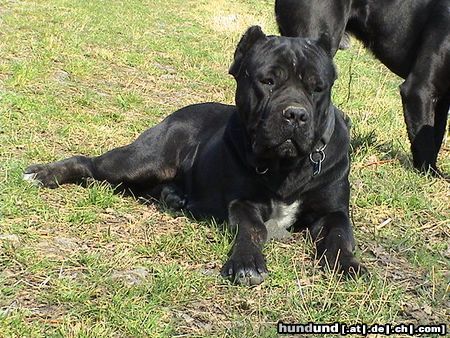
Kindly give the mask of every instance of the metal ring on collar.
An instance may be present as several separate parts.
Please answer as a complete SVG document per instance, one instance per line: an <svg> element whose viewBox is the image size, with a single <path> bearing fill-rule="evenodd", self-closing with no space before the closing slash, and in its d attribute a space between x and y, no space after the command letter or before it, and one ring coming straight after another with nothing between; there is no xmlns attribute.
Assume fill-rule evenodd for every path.
<svg viewBox="0 0 450 338"><path fill-rule="evenodd" d="M321 149L313 151L310 155L310 159L312 163L316 164L324 161L326 157L326 155L323 150L324 150L325 147L324 147ZM314 160L313 156L315 154L319 154L321 158L316 161L317 160Z"/></svg>

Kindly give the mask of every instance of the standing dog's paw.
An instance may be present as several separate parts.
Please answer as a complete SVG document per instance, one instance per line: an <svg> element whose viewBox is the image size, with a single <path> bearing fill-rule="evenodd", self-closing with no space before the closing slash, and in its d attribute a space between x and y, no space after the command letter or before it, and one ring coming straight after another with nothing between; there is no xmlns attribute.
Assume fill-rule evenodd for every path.
<svg viewBox="0 0 450 338"><path fill-rule="evenodd" d="M54 188L58 187L58 183L55 175L50 165L39 164L37 165L32 165L26 168L23 175L23 179L35 185L42 186L50 188Z"/></svg>
<svg viewBox="0 0 450 338"><path fill-rule="evenodd" d="M268 275L265 259L263 255L259 249L254 248L249 250L235 250L221 269L221 273L222 277L227 278L236 284L252 286L262 283Z"/></svg>

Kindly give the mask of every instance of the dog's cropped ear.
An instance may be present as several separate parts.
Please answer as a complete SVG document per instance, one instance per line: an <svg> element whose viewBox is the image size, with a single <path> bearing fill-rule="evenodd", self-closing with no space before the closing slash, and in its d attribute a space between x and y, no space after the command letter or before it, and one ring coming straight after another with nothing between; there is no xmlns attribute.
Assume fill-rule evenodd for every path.
<svg viewBox="0 0 450 338"><path fill-rule="evenodd" d="M242 37L238 45L234 54L234 59L232 64L229 69L229 73L235 77L239 74L244 60L247 53L259 40L267 38L263 32L260 26L251 26L245 33Z"/></svg>
<svg viewBox="0 0 450 338"><path fill-rule="evenodd" d="M317 41L317 44L330 56L332 56L331 50L332 46L331 39L329 35L330 34L324 33L323 32Z"/></svg>

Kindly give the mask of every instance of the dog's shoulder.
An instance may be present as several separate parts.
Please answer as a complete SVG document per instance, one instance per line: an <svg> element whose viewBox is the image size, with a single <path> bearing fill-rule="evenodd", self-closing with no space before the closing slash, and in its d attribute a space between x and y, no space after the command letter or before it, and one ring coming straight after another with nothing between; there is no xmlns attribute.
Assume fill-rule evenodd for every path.
<svg viewBox="0 0 450 338"><path fill-rule="evenodd" d="M183 121L190 120L197 120L206 122L209 121L213 121L225 123L236 110L236 106L213 102L208 102L206 103L202 103L194 104L183 107L171 114L168 118L175 120Z"/></svg>

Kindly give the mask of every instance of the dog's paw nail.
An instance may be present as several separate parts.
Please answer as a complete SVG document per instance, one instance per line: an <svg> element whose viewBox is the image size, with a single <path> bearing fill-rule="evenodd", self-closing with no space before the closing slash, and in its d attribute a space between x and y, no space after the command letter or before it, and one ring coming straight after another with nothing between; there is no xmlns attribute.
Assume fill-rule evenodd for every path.
<svg viewBox="0 0 450 338"><path fill-rule="evenodd" d="M258 266L257 270L259 274L267 276L268 274L268 273L267 269L259 267Z"/></svg>
<svg viewBox="0 0 450 338"><path fill-rule="evenodd" d="M262 283L265 279L267 276L267 274L260 274L255 271L248 271L245 273L246 274L242 273L240 275L235 281L236 284L249 286L258 285Z"/></svg>
<svg viewBox="0 0 450 338"><path fill-rule="evenodd" d="M32 183L30 184L38 185L38 186L42 185L42 181L41 183L37 178L37 173L24 173L22 177L23 180Z"/></svg>
<svg viewBox="0 0 450 338"><path fill-rule="evenodd" d="M240 255L236 255L228 260L223 267L221 271L221 276L225 278L230 280L233 284L251 286L260 284L267 278L268 274L267 267L266 269L264 258L261 254L256 254L256 257L248 256L244 257L240 257Z"/></svg>
<svg viewBox="0 0 450 338"><path fill-rule="evenodd" d="M222 268L220 272L220 274L222 277L227 279L231 277L233 273L233 268L226 263Z"/></svg>
<svg viewBox="0 0 450 338"><path fill-rule="evenodd" d="M26 181L33 180L34 180L36 176L36 173L24 173L23 176L23 180L28 180Z"/></svg>

